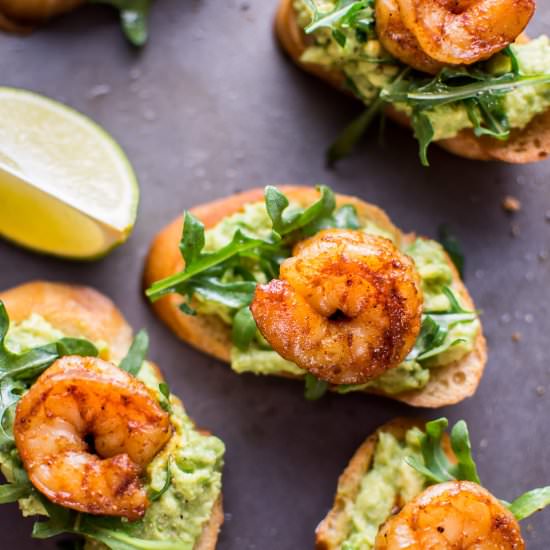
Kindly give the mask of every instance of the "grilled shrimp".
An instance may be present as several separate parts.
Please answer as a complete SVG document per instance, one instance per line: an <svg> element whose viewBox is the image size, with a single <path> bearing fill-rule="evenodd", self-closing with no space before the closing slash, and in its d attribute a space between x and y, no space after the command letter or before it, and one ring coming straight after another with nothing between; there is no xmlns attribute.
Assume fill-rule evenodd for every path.
<svg viewBox="0 0 550 550"><path fill-rule="evenodd" d="M425 72L435 74L445 65L466 65L487 59L514 41L526 27L535 10L535 0L376 0L376 23L378 36L383 45L392 55L406 64Z"/></svg>
<svg viewBox="0 0 550 550"><path fill-rule="evenodd" d="M149 503L140 479L143 470L171 437L172 429L168 414L161 408L154 396L142 383L114 365L96 358L69 356L58 360L44 372L19 402L16 411L14 429L16 445L32 484L51 501L64 507L88 513L125 517L132 520L142 517Z"/></svg>
<svg viewBox="0 0 550 550"><path fill-rule="evenodd" d="M298 244L293 249L294 256L284 261L280 271L280 278L257 287L251 309L259 330L273 348L282 356L321 379L334 384L350 384L363 383L398 365L414 345L420 329L422 301L419 276L411 259L400 253L389 239L366 234L360 231L328 229Z"/></svg>
<svg viewBox="0 0 550 550"><path fill-rule="evenodd" d="M478 484L464 481L452 481L429 487L415 499L406 504L400 512L385 523L379 532L375 542L374 550L523 550L525 546L517 520L498 500Z"/></svg>

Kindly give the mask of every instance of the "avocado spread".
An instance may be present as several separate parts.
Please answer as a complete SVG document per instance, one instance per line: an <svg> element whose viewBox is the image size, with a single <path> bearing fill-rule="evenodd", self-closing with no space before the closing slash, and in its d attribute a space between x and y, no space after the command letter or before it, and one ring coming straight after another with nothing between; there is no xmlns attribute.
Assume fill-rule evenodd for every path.
<svg viewBox="0 0 550 550"><path fill-rule="evenodd" d="M409 358L396 368L388 371L371 383L355 386L339 386L336 390L342 393L361 390L370 387L392 395L423 388L430 380L430 369L446 365L463 357L473 349L479 329L479 320L450 325L449 331L438 353L421 361ZM442 247L435 241L418 238L401 247L414 261L421 277L425 312L446 312L449 308L449 300L444 291L445 287L453 290L453 275ZM281 373L302 378L306 372L273 351L258 331L256 337L246 350L233 346L231 354L231 365L233 370L239 373L249 372L266 375ZM271 229L271 221L267 213L264 201L246 205L242 211L227 217L205 233L206 250L210 252L217 250L229 242L237 229L246 229L249 233L264 235ZM206 315L216 315L230 326L233 319L229 308L195 295L197 312ZM391 234L376 225L372 220L364 219L360 221L362 231L391 238ZM229 271L224 274L224 283L242 280L238 274ZM258 283L266 283L264 273L251 267Z"/></svg>
<svg viewBox="0 0 550 550"><path fill-rule="evenodd" d="M396 504L402 505L411 500L423 491L426 485L425 478L405 462L405 458L412 457L422 462L420 447L421 432L417 427L408 430L403 441L399 441L395 436L386 432L380 433L370 468L361 481L357 496L352 500L341 494L346 503L345 512L347 520L346 538L341 542L340 550L372 550L380 526L387 520Z"/></svg>
<svg viewBox="0 0 550 550"><path fill-rule="evenodd" d="M178 541L182 550L192 550L211 514L213 508L221 493L221 472L223 464L224 444L216 437L202 433L197 430L178 399L170 395L171 421L174 428L174 435L163 449L148 466L146 473L146 488L148 492L160 492L169 478L169 486L158 499L151 502L143 519L128 525L133 536L148 540L161 541ZM38 315L33 315L24 322L11 324L5 343L10 350L19 353L61 339L64 335ZM16 451L2 453L0 447L0 467L7 480L12 482L14 469L20 464ZM161 397L159 390L159 378L152 365L145 361L137 377ZM31 496L18 501L24 516L46 513L37 497ZM95 541L87 541L87 549L106 548L102 544ZM102 356L109 358L107 346L103 344L98 346Z"/></svg>
<svg viewBox="0 0 550 550"><path fill-rule="evenodd" d="M302 55L301 61L321 65L330 70L341 70L353 85L357 94L367 105L373 102L381 89L390 85L401 69L398 63L389 56L375 36L366 37L352 29L345 31L345 45L340 45L328 28L319 28L312 33L312 42ZM504 95L503 107L511 128L524 128L534 117L550 108L550 84L541 84L534 86L527 86L515 89ZM463 129L473 128L473 124L469 116L464 102L438 105L425 111L433 127L435 140L451 138L457 135ZM512 44L511 48L517 59L521 74L528 76L550 72L550 42L548 36L542 36L524 44ZM511 62L508 56L498 53L483 68L495 77L511 70ZM303 29L312 22L312 14L305 0L294 0L298 23ZM322 12L331 12L337 4L332 0L315 1ZM393 104L397 109L409 114L411 108L406 104Z"/></svg>

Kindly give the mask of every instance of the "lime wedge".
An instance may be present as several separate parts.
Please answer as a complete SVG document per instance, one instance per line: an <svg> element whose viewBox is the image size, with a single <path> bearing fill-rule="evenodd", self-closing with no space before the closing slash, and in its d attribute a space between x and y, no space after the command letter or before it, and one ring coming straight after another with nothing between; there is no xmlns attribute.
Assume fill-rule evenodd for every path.
<svg viewBox="0 0 550 550"><path fill-rule="evenodd" d="M139 190L135 174L124 152L108 133L88 118L65 105L31 92L10 88L0 87L0 235L37 251L77 259L91 259L102 255L127 239L134 225L139 197Z"/></svg>

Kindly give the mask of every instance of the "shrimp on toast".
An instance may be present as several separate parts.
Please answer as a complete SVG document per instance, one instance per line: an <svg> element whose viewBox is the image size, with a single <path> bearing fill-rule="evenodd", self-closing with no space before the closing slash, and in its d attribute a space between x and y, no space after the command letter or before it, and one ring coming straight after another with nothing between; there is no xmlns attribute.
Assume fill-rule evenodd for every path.
<svg viewBox="0 0 550 550"><path fill-rule="evenodd" d="M480 485L467 481L450 481L429 487L415 499L406 504L399 513L389 519L380 530L376 539L374 550L429 550L523 550L525 546L518 521L505 506Z"/></svg>
<svg viewBox="0 0 550 550"><path fill-rule="evenodd" d="M422 295L419 276L411 259L399 252L390 240L358 231L327 229L293 247L294 256L284 261L280 270L280 278L257 287L251 310L260 331L273 348L282 356L321 379L336 384L354 384L363 383L398 365L413 347L420 330L422 307Z"/></svg>
<svg viewBox="0 0 550 550"><path fill-rule="evenodd" d="M447 433L448 419L443 417L425 423L409 419L396 419L380 427L359 447L339 479L333 507L316 529L316 550L362 549L367 550L524 550L525 546L519 522L550 505L550 486L540 487L526 492L511 502L499 500L481 485L466 422L460 419Z"/></svg>
<svg viewBox="0 0 550 550"><path fill-rule="evenodd" d="M172 429L168 415L145 385L114 365L93 357L68 356L58 360L43 373L18 403L15 416L14 433L17 448L24 466L34 486L54 503L86 513L125 517L131 521L142 517L148 505L147 495L140 481L140 474L171 437ZM90 438L96 453L90 449Z"/></svg>

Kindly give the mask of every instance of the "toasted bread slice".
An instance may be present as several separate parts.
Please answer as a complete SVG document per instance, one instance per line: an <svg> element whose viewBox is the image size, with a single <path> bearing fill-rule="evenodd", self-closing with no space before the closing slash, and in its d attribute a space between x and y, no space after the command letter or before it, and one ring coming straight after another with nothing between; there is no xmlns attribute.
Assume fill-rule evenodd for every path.
<svg viewBox="0 0 550 550"><path fill-rule="evenodd" d="M25 284L0 293L0 300L4 303L11 321L20 322L26 319L33 313L41 316L54 327L68 336L85 338L94 342L102 341L108 344L114 361L119 361L125 356L132 342L132 329L111 300L97 291L88 287L37 281ZM218 534L224 519L221 495L214 506L209 521L204 525L202 534L195 545L195 550L215 550ZM159 382L163 382L163 375L156 365L154 365Z"/></svg>
<svg viewBox="0 0 550 550"><path fill-rule="evenodd" d="M378 428L373 434L368 437L355 453L344 471L339 478L334 502L332 508L316 529L316 550L339 550L342 544L348 535L349 519L346 513L346 503L355 501L358 495L362 479L370 469L379 438L381 432L389 433L399 440L403 440L408 430L414 427L424 428L424 422L403 418L399 418L391 421ZM451 461L455 459L447 434L445 434L443 440L445 451Z"/></svg>
<svg viewBox="0 0 550 550"><path fill-rule="evenodd" d="M517 163L521 164L535 162L545 159L550 155L550 110L536 116L523 130L513 130L510 138L506 141L501 141L485 136L478 139L471 130L463 130L456 137L443 140L437 142L439 146L456 155L475 160L496 160L509 163ZM281 45L295 63L308 72L317 76L340 89L345 91L345 79L344 74L336 70L329 70L325 67L320 65L302 62L301 57L308 45L308 38L297 23L295 11L293 7L293 0L280 0L275 22L275 31ZM401 125L410 126L407 116L390 107L386 111L387 115Z"/></svg>
<svg viewBox="0 0 550 550"><path fill-rule="evenodd" d="M395 399L418 407L438 407L456 403L472 395L478 386L486 361L486 344L481 329L476 340L475 349L460 361L432 370L430 381L424 389L391 396ZM189 316L181 312L179 307L184 300L179 294L170 294L154 302L153 308L161 319L183 340L202 351L228 363L230 362L231 336L229 327L214 315ZM179 249L183 223L181 216L163 229L154 239L145 265L144 278L145 289L157 281L183 270L184 264ZM194 208L190 211L208 228L212 228L224 218L242 210L245 204L263 201L263 189L254 189ZM360 219L369 219L393 235L397 243L414 239L414 234L402 235L381 209L354 197L337 195L337 204L354 204ZM293 201L304 206L309 205L319 197L317 191L313 187L281 186L281 190ZM474 309L473 302L449 258L454 275L456 286L466 307Z"/></svg>

